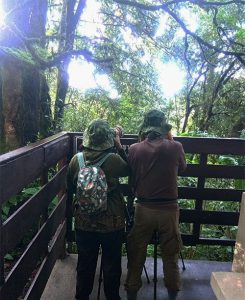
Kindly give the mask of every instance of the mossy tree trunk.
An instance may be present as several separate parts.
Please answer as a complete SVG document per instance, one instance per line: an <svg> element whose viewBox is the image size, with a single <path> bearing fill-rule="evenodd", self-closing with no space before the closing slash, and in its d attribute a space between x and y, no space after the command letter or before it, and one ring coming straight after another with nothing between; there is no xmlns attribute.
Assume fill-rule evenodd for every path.
<svg viewBox="0 0 245 300"><path fill-rule="evenodd" d="M4 152L9 150L14 149L21 145L21 138L20 134L21 130L20 122L22 115L23 90L22 89L22 73L19 65L15 60L15 63L10 59L5 58L2 67L2 101L3 131L3 143L2 147Z"/></svg>
<svg viewBox="0 0 245 300"><path fill-rule="evenodd" d="M2 150L3 144L4 129L3 125L4 127L3 114L3 109L2 92L2 69L0 64L0 155L3 151L3 148Z"/></svg>
<svg viewBox="0 0 245 300"><path fill-rule="evenodd" d="M5 152L19 147L36 140L40 131L40 124L43 123L43 114L42 110L45 97L47 104L49 98L47 92L43 92L44 79L35 61L31 64L27 63L19 57L17 58L5 53L1 61L1 82L0 86L1 90L1 120L0 124L1 142L1 152ZM45 27L47 8L47 1L43 0L34 0L29 2L28 5L21 5L20 1L14 0L3 0L3 6L6 12L13 11L7 21L6 31L2 33L0 41L0 46L8 47L10 49L25 49L25 42L33 42L37 46L42 46L44 42ZM17 28L12 27L13 22Z"/></svg>

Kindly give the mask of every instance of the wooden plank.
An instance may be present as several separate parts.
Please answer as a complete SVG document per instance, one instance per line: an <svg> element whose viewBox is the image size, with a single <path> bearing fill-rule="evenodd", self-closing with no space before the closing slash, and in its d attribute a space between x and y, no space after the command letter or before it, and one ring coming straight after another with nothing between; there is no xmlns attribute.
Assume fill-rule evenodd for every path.
<svg viewBox="0 0 245 300"><path fill-rule="evenodd" d="M4 246L3 240L3 236L1 230L0 233L0 288L4 283L4 255L3 244ZM0 204L0 229L2 225L2 208Z"/></svg>
<svg viewBox="0 0 245 300"><path fill-rule="evenodd" d="M175 136L174 140L181 142L187 154L188 153L195 153L218 154L222 154L241 155L245 155L245 140L237 138L222 138L200 137L187 137ZM131 144L127 141L131 141L138 142L138 134L125 134L121 139L122 144L129 145ZM208 151L207 152L207 147L212 150Z"/></svg>
<svg viewBox="0 0 245 300"><path fill-rule="evenodd" d="M67 236L66 236L68 244L68 252L72 252L72 247L71 243L72 237L71 238L73 231L72 232L73 224L73 208L72 204L73 200L73 194L71 190L69 188L67 191L67 208L66 212L67 224Z"/></svg>
<svg viewBox="0 0 245 300"><path fill-rule="evenodd" d="M1 183L3 183L3 179L4 175L2 171L1 164L0 167L0 207L3 202L3 196L5 188L5 186Z"/></svg>
<svg viewBox="0 0 245 300"><path fill-rule="evenodd" d="M232 271L235 272L241 272L245 273L245 191L242 196L241 203L240 211L239 215L238 228L236 235L236 241L234 254L233 258Z"/></svg>
<svg viewBox="0 0 245 300"><path fill-rule="evenodd" d="M70 148L70 140L69 136L66 136L62 137L57 140L53 141L48 144L43 146L43 147L45 151L45 167L49 167L55 164L60 160L68 155Z"/></svg>
<svg viewBox="0 0 245 300"><path fill-rule="evenodd" d="M29 154L36 151L36 150L41 148L45 145L58 139L62 137L69 136L69 134L65 132L61 132L59 133L54 135L50 137L46 138L34 143L32 143L27 146L22 147L12 151L8 152L4 154L0 155L0 165L5 164L9 161L11 161L14 159L16 159L21 156Z"/></svg>
<svg viewBox="0 0 245 300"><path fill-rule="evenodd" d="M227 138L216 138L194 137L174 137L174 140L181 142L183 146L186 153L199 153L210 154L231 155L245 155L245 139ZM122 145L129 145L136 142L138 138L137 135L126 135L121 139Z"/></svg>
<svg viewBox="0 0 245 300"><path fill-rule="evenodd" d="M57 230L57 234L55 238L55 242L54 243L50 249L48 254L43 261L32 283L25 296L24 300L33 300L40 299L47 282L54 266L56 261L59 257L60 253L62 250L62 246L64 242L66 231L66 222L64 221L59 227Z"/></svg>
<svg viewBox="0 0 245 300"><path fill-rule="evenodd" d="M188 210L180 209L180 222L186 223L201 224L225 225L236 226L237 226L239 217L239 212L228 212L210 211L206 211Z"/></svg>
<svg viewBox="0 0 245 300"><path fill-rule="evenodd" d="M66 197L64 196L48 219L43 225L32 241L30 243L27 248L13 268L8 275L6 279L5 284L1 287L0 292L0 299L16 300L21 293L29 277L39 261L42 256L47 253L48 249L48 245L53 235L56 231L60 223L62 223L64 219L65 213L65 207Z"/></svg>
<svg viewBox="0 0 245 300"><path fill-rule="evenodd" d="M4 203L7 200L12 196L16 195L19 192L27 185L30 183L40 175L43 169L44 156L44 152L42 148L39 149L7 162L7 163L0 166L0 173L2 174L0 186L1 194L0 204Z"/></svg>
<svg viewBox="0 0 245 300"><path fill-rule="evenodd" d="M192 234L181 234L181 238L182 238L183 245L188 246L194 246L196 245L198 240L197 237Z"/></svg>
<svg viewBox="0 0 245 300"><path fill-rule="evenodd" d="M125 138L127 137L123 138L125 137L121 138L121 142L123 146L129 146L133 144L138 142L138 138L137 137L133 138L135 137L129 137Z"/></svg>
<svg viewBox="0 0 245 300"><path fill-rule="evenodd" d="M245 177L245 170L244 166L235 166L215 165L203 165L203 166L196 164L188 164L187 167L186 171L181 174L181 176L186 177L200 177L200 174L202 177L209 178L227 178L240 179L244 179Z"/></svg>
<svg viewBox="0 0 245 300"><path fill-rule="evenodd" d="M175 137L174 139L181 142L183 146L186 153L199 153L210 154L231 155L244 155L245 153L245 140L243 139L229 138L215 138L195 137Z"/></svg>
<svg viewBox="0 0 245 300"><path fill-rule="evenodd" d="M180 199L192 199L194 200L200 197L204 200L223 201L240 202L241 197L243 190L222 189L206 188L183 187L178 187L179 200ZM124 196L132 196L132 193L128 185L124 184L121 185L121 189L122 191Z"/></svg>
<svg viewBox="0 0 245 300"><path fill-rule="evenodd" d="M231 262L221 262L202 260L188 260L184 257L184 262L186 267L185 271L181 270L182 288L177 298L179 300L216 300L215 295L214 295L210 286L210 280L211 272L222 271L229 271L231 267ZM48 282L41 300L71 300L75 299L76 268L77 262L77 254L71 254L64 260L58 260ZM154 259L151 257L147 257L145 263L145 268L150 279L150 283L147 283L145 271L142 274L142 286L138 294L138 300L153 300L154 288L154 282L152 281L154 272ZM163 281L162 262L161 258L157 258L157 299L160 300L167 299L167 291ZM123 284L125 282L127 273L127 256L122 256L122 273L120 291L121 299L125 300L127 297ZM91 300L97 299L98 288L99 282L100 264L98 264L95 277L93 290L90 297ZM102 290L101 289L100 300L107 300ZM182 263L179 258L179 267L182 268ZM101 257L98 258L99 262Z"/></svg>
<svg viewBox="0 0 245 300"><path fill-rule="evenodd" d="M46 224L44 225L36 236L32 241L17 263L15 265L8 275L4 284L0 291L0 299L4 299L13 300L18 298L22 291L29 277L37 264L37 263L40 258L45 252L47 248L49 237Z"/></svg>
<svg viewBox="0 0 245 300"><path fill-rule="evenodd" d="M210 238L201 238L198 240L198 244L203 245L213 245L230 246L234 246L235 244L235 240L229 239L224 239L212 238L214 239Z"/></svg>
<svg viewBox="0 0 245 300"><path fill-rule="evenodd" d="M208 238L196 238L196 236L192 235L183 234L181 235L183 243L186 246L195 246L199 244L206 245L213 245L230 246L234 246L235 244L235 240L229 239L224 239L212 238L214 239Z"/></svg>
<svg viewBox="0 0 245 300"><path fill-rule="evenodd" d="M212 271L210 284L213 289L214 292L217 300L244 300L245 298L245 273L243 272L230 272L230 269L229 272L213 272Z"/></svg>
<svg viewBox="0 0 245 300"><path fill-rule="evenodd" d="M63 167L52 179L52 180L43 187L37 194L32 197L19 208L9 219L5 221L1 230L3 237L3 250L4 254L14 249L14 248L22 239L26 233L33 225L35 221L39 219L40 215L46 210L49 204L59 192L64 184L65 184L67 167Z"/></svg>
<svg viewBox="0 0 245 300"><path fill-rule="evenodd" d="M204 200L225 201L240 202L241 197L243 190L225 189L204 188L180 187L178 188L179 199L194 199L202 197L203 201Z"/></svg>
<svg viewBox="0 0 245 300"><path fill-rule="evenodd" d="M179 199L192 199L194 200L198 198L202 198L204 200L225 201L240 202L243 190L225 189L204 188L190 187L184 187L180 186L179 185L178 190ZM132 196L132 192L127 184L122 184L121 183L120 188L124 196Z"/></svg>

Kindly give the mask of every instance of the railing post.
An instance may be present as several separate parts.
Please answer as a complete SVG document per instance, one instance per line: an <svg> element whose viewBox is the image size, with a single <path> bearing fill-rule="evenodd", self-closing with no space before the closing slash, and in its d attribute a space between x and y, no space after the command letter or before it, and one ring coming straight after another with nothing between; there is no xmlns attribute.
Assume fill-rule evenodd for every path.
<svg viewBox="0 0 245 300"><path fill-rule="evenodd" d="M193 235L195 236L196 242L200 237L200 231L201 227L200 223L198 224L195 223L193 227ZM195 208L195 210L198 211L202 211L203 201L203 199L200 195L197 199L196 197ZM207 163L207 159L208 155L206 154L201 153L200 156L200 166L201 168L206 166ZM205 177L201 176L199 177L198 178L197 187L198 189L206 187L205 186Z"/></svg>
<svg viewBox="0 0 245 300"><path fill-rule="evenodd" d="M5 280L4 275L4 260L3 249L3 245L2 230L1 231L2 225L2 205L0 205L0 287L4 284Z"/></svg>
<svg viewBox="0 0 245 300"><path fill-rule="evenodd" d="M44 169L42 174L40 178L40 185L43 186L48 183L48 170L45 166L45 169ZM48 208L47 208L41 217L41 218L40 222L41 220L40 228L44 222L48 219Z"/></svg>
<svg viewBox="0 0 245 300"><path fill-rule="evenodd" d="M67 252L72 253L72 237L73 239L72 232L72 221L73 215L72 210L73 196L73 192L68 189L67 190L67 200L66 211L67 225L67 229L66 238L68 242L67 248ZM73 149L77 146L76 145L74 141L75 140L74 135L70 135L70 150L68 156L68 162L71 160L72 156L76 153L76 149Z"/></svg>
<svg viewBox="0 0 245 300"><path fill-rule="evenodd" d="M65 236L63 242L63 243L60 254L60 258L63 259L66 257L66 241ZM67 158L64 158L58 162L58 171L60 171L67 163ZM63 189L60 190L58 195L58 199L61 200L63 196L66 192L66 189L64 185ZM67 216L63 216L64 218ZM67 202L66 203L67 205ZM62 220L63 222L63 219Z"/></svg>

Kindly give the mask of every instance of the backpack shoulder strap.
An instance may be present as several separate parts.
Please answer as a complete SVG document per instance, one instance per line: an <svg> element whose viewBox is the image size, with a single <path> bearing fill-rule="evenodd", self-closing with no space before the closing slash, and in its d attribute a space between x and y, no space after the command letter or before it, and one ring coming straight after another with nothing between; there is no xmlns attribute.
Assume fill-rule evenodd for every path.
<svg viewBox="0 0 245 300"><path fill-rule="evenodd" d="M84 167L85 166L85 162L83 153L82 152L78 152L80 153L77 153L77 157L79 165L79 167L80 169Z"/></svg>
<svg viewBox="0 0 245 300"><path fill-rule="evenodd" d="M112 153L107 153L102 159L95 164L93 165L99 167L100 167L111 154L114 154Z"/></svg>

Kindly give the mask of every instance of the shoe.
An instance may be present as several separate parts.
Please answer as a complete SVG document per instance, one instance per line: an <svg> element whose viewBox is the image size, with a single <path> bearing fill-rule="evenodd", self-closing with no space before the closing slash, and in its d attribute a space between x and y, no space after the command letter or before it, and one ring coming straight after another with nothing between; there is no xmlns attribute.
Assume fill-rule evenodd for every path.
<svg viewBox="0 0 245 300"><path fill-rule="evenodd" d="M168 298L166 299L171 300L176 300L177 299L178 291L176 291L168 290Z"/></svg>
<svg viewBox="0 0 245 300"><path fill-rule="evenodd" d="M127 291L127 300L137 300L137 292L133 292Z"/></svg>

